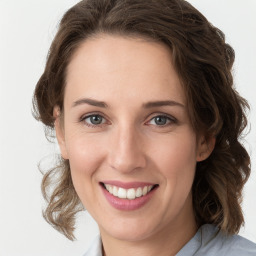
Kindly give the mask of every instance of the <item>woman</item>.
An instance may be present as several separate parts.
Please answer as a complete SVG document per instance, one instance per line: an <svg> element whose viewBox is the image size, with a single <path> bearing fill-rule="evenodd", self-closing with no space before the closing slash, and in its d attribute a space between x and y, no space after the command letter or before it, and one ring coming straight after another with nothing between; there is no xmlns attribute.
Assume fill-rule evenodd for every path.
<svg viewBox="0 0 256 256"><path fill-rule="evenodd" d="M236 234L244 221L240 204L242 189L250 174L250 159L239 138L247 123L245 111L249 104L234 90L231 70L234 59L233 49L225 42L224 34L209 23L203 15L183 0L88 0L79 2L64 15L57 34L51 46L45 69L35 89L34 102L37 119L43 122L46 127L55 130L61 153L60 164L45 174L42 184L43 193L48 203L44 216L48 222L69 238L73 239L75 214L85 207L99 225L100 235L85 256L121 255L256 255L256 245Z"/></svg>

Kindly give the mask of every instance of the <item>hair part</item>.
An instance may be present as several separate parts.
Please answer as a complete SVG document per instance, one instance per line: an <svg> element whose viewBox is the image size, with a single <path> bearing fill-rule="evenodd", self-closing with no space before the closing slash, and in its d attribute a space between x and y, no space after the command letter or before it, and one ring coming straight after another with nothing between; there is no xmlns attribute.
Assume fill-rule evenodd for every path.
<svg viewBox="0 0 256 256"><path fill-rule="evenodd" d="M216 139L216 146L209 158L197 164L195 178L192 190L195 216L198 226L207 223L213 223L228 234L237 233L244 222L241 206L242 194L242 189L250 174L250 158L246 150L240 141L242 133L247 124L246 111L249 107L247 102L238 94L233 86L232 67L235 57L232 47L226 43L224 34L218 29L209 23L201 13L184 0L150 0L146 1L134 0L83 0L66 12L62 19L57 33L50 48L45 69L35 88L33 104L35 118L43 123L50 130L54 129L54 121L53 110L54 106L59 106L62 112L65 89L65 83L68 64L76 51L83 42L104 34L145 39L165 44L172 53L172 61L183 85L186 96L189 116L194 130L205 134L207 139L214 135ZM61 159L60 164L47 172L42 180L42 191L48 205L44 212L45 219L54 227L70 239L74 239L73 233L76 213L83 209L80 201L73 186L68 160Z"/></svg>

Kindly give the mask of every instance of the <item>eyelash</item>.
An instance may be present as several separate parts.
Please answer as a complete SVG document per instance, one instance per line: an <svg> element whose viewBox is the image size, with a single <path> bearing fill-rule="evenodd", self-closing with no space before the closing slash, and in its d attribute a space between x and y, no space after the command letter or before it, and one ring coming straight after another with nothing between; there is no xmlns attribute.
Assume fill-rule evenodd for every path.
<svg viewBox="0 0 256 256"><path fill-rule="evenodd" d="M91 128L93 128L100 127L106 123L107 123L107 121L105 117L100 114L98 114L94 113L96 114L91 114L84 116L80 119L80 122L82 122L87 126ZM85 120L93 117L99 117L103 119L101 120L105 120L105 123L101 124L103 123L97 125L86 122L87 121Z"/></svg>
<svg viewBox="0 0 256 256"><path fill-rule="evenodd" d="M162 125L156 125L156 124L154 125L158 128L163 128L173 124L177 123L177 119L174 118L174 117L164 114L158 114L154 116L147 122L147 125L152 125L148 123L154 120L156 121L156 118L162 118L166 119L166 123Z"/></svg>
<svg viewBox="0 0 256 256"><path fill-rule="evenodd" d="M87 126L91 128L94 128L101 127L106 124L108 123L106 118L103 115L99 114L91 114L81 117L80 122L82 122ZM151 121L157 118L165 118L167 123L166 123L162 125L154 125L158 128L161 128L177 123L177 119L173 117L166 114L156 114L156 115L152 117L149 121L146 122L146 125L153 125L148 123L152 122ZM106 121L104 123L96 124L91 124L85 120L93 117L98 117L103 118L101 119Z"/></svg>

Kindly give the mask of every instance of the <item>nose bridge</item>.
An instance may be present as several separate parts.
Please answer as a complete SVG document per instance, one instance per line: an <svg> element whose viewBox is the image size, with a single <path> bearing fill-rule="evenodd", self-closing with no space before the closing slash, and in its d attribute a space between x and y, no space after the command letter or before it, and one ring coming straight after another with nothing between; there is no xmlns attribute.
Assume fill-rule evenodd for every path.
<svg viewBox="0 0 256 256"><path fill-rule="evenodd" d="M120 125L113 131L111 144L110 149L111 147L110 154L110 163L111 167L119 171L124 172L129 172L135 169L141 168L145 167L146 162L143 150L143 146L142 137L138 129L133 125L127 125L127 123L122 124L124 125Z"/></svg>

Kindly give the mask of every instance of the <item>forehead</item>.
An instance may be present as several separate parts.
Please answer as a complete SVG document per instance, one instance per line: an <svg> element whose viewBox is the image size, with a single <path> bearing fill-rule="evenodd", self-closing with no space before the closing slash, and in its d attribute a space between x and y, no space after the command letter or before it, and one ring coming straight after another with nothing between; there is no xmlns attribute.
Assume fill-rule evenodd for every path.
<svg viewBox="0 0 256 256"><path fill-rule="evenodd" d="M136 98L152 100L157 100L170 97L177 99L184 103L185 100L179 78L173 67L171 53L166 45L159 43L145 40L138 38L129 38L118 36L102 35L95 38L89 39L83 42L74 54L72 59L69 64L67 71L65 99L71 101L80 96L96 98L100 100L107 100L110 96L115 95L116 97L135 100Z"/></svg>

